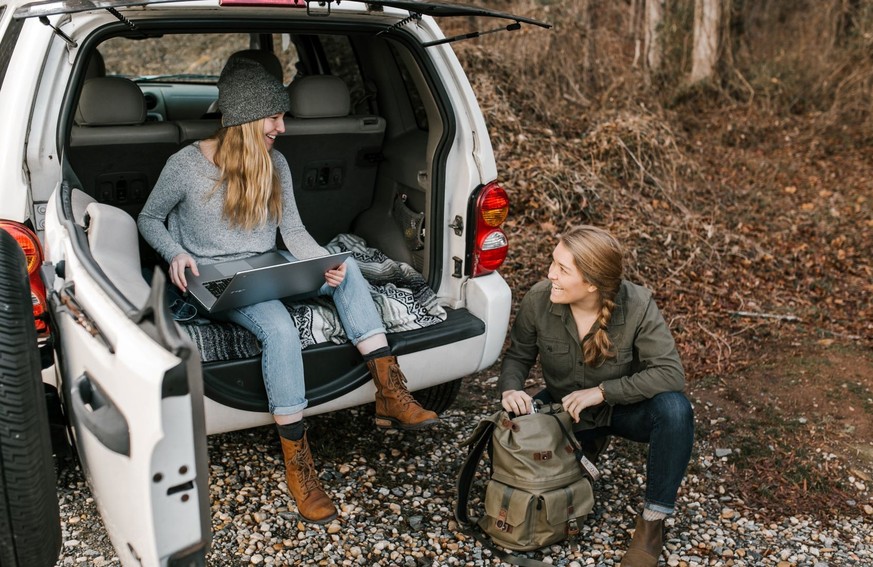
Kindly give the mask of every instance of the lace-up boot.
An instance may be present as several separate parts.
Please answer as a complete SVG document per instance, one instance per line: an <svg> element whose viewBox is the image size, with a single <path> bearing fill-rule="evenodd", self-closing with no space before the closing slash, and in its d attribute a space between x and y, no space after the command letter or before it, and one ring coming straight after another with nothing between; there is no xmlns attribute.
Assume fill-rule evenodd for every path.
<svg viewBox="0 0 873 567"><path fill-rule="evenodd" d="M406 379L398 364L395 356L385 356L368 361L367 365L373 377L377 390L375 398L376 426L385 428L394 427L409 430L415 430L425 428L438 422L439 418L435 412L423 408L413 397L406 386Z"/></svg>
<svg viewBox="0 0 873 567"><path fill-rule="evenodd" d="M280 437L286 469L286 481L290 492L295 500L300 516L308 521L320 524L329 522L337 516L337 510L330 498L322 488L313 461L305 433L300 440L294 441Z"/></svg>

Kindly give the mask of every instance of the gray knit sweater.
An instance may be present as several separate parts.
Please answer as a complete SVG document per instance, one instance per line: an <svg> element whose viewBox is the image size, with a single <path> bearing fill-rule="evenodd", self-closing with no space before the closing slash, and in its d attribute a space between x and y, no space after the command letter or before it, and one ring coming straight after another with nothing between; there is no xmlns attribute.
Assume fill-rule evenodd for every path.
<svg viewBox="0 0 873 567"><path fill-rule="evenodd" d="M312 238L303 225L295 201L290 170L285 157L278 151L271 151L272 162L281 182L283 203L282 219L280 224L268 221L265 225L249 230L231 226L222 213L226 189L225 185L212 192L220 170L201 153L198 142L187 146L170 157L138 218L138 227L145 240L169 263L179 253L188 252L199 265L249 257L275 249L277 225L288 250L299 259L326 255L327 251Z"/></svg>

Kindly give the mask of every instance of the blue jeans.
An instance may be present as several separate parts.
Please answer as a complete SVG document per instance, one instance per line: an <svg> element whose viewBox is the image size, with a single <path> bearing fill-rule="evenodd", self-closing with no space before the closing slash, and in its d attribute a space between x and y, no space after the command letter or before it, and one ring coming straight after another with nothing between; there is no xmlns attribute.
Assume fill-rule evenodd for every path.
<svg viewBox="0 0 873 567"><path fill-rule="evenodd" d="M676 497L690 459L694 435L693 409L687 397L682 392L665 392L639 403L614 406L610 425L575 432L577 439L584 445L589 445L597 439L613 435L637 442L649 444L646 475L645 508L671 515L674 511ZM537 398L543 399L538 393Z"/></svg>
<svg viewBox="0 0 873 567"><path fill-rule="evenodd" d="M300 412L307 407L301 346L298 331L285 305L280 300L273 300L230 310L218 314L219 318L227 319L247 329L256 336L262 347L261 364L262 372L269 403L269 412L275 415L292 415ZM372 336L385 333L383 323L370 294L368 284L353 258L345 260L346 274L342 283L334 288L325 283L318 291L318 295L332 297L347 337L355 346L361 341Z"/></svg>

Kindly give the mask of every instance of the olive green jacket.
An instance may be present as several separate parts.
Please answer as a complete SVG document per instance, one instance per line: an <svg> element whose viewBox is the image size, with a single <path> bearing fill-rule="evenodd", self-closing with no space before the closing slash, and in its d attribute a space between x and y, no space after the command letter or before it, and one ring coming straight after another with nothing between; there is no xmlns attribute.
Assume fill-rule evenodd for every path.
<svg viewBox="0 0 873 567"><path fill-rule="evenodd" d="M595 367L585 364L576 324L568 305L553 303L549 300L551 284L548 280L534 285L523 298L510 334L511 342L505 354L498 384L499 392L522 389L531 369L539 358L546 386L553 400L558 402L569 393L603 384L606 403L583 411L577 429L608 425L611 420L612 406L618 404L633 404L667 391L682 391L684 387L684 371L671 333L654 301L650 290L627 281L622 281L607 330L616 356ZM596 323L582 341L590 340L600 324Z"/></svg>

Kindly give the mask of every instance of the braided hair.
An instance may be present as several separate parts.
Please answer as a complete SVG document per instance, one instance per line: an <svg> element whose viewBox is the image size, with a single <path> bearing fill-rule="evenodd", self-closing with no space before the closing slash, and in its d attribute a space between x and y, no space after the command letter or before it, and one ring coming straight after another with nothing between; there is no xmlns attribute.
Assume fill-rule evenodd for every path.
<svg viewBox="0 0 873 567"><path fill-rule="evenodd" d="M560 241L572 253L575 265L586 282L597 288L600 306L597 320L598 326L591 340L584 342L583 353L585 363L591 366L601 365L605 360L615 357L616 353L612 351L613 345L607 331L615 304L615 298L621 284L623 269L623 253L621 245L613 235L604 229L589 225L582 225L560 236Z"/></svg>

